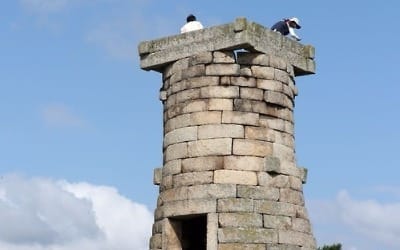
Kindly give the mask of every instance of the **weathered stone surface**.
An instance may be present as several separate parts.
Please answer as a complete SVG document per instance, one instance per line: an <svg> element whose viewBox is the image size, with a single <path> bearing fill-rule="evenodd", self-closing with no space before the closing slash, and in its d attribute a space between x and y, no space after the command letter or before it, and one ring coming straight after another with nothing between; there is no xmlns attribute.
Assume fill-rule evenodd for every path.
<svg viewBox="0 0 400 250"><path fill-rule="evenodd" d="M244 128L242 125L230 124L219 124L215 125L207 125L199 126L198 129L198 139L200 140L204 139L221 138L244 138Z"/></svg>
<svg viewBox="0 0 400 250"><path fill-rule="evenodd" d="M218 76L223 75L225 76L228 75L236 76L240 74L240 65L236 64L210 64L212 65L207 65L205 69L206 75Z"/></svg>
<svg viewBox="0 0 400 250"><path fill-rule="evenodd" d="M252 53L242 52L238 52L237 55L237 60L239 64L250 65L254 65L269 66L270 64L270 56L267 55L262 53Z"/></svg>
<svg viewBox="0 0 400 250"><path fill-rule="evenodd" d="M188 148L187 143L177 143L179 144L174 144L167 147L164 153L165 157L165 161L168 161L176 159L184 158L188 157Z"/></svg>
<svg viewBox="0 0 400 250"><path fill-rule="evenodd" d="M294 217L296 214L297 209L296 205L288 203L281 202L277 202L265 200L255 200L254 203L254 211L257 212L270 215L281 215L285 216Z"/></svg>
<svg viewBox="0 0 400 250"><path fill-rule="evenodd" d="M192 172L174 175L173 178L173 187L186 186L196 185L212 183L213 181L213 172L211 171L206 171L204 172Z"/></svg>
<svg viewBox="0 0 400 250"><path fill-rule="evenodd" d="M247 185L257 185L257 176L255 172L247 171L226 170L216 170L214 173L214 183L238 184Z"/></svg>
<svg viewBox="0 0 400 250"><path fill-rule="evenodd" d="M269 156L272 154L272 144L268 142L264 141L257 140L243 139L234 139L233 142L233 154L236 155L258 156L262 157Z"/></svg>
<svg viewBox="0 0 400 250"><path fill-rule="evenodd" d="M259 100L263 100L264 96L264 92L262 89L254 88L249 88L243 87L241 88L240 89L240 98L244 99Z"/></svg>
<svg viewBox="0 0 400 250"><path fill-rule="evenodd" d="M171 188L162 192L161 192L159 197L161 200L161 205L171 202L183 200L187 200L188 198L188 187L173 187L175 188Z"/></svg>
<svg viewBox="0 0 400 250"><path fill-rule="evenodd" d="M268 103L270 103L282 106L282 107L286 107L290 109L294 109L294 105L291 99L286 95L280 92L271 91L267 90L264 94L264 100Z"/></svg>
<svg viewBox="0 0 400 250"><path fill-rule="evenodd" d="M225 198L223 199L218 199L217 208L217 212L253 212L254 208L254 201L253 199L235 198Z"/></svg>
<svg viewBox="0 0 400 250"><path fill-rule="evenodd" d="M244 156L225 156L224 159L224 169L235 170L252 171L259 172L264 170L264 160L262 157Z"/></svg>
<svg viewBox="0 0 400 250"><path fill-rule="evenodd" d="M275 134L270 130L264 127L246 126L245 129L245 138L247 139L262 140L270 142L274 142L275 140Z"/></svg>
<svg viewBox="0 0 400 250"><path fill-rule="evenodd" d="M160 208L162 211L162 216L165 217L169 217L187 215L197 214L214 213L216 212L216 199L211 198L213 199L202 199L184 200L171 202L167 203L161 207Z"/></svg>
<svg viewBox="0 0 400 250"><path fill-rule="evenodd" d="M204 171L222 169L224 166L224 160L223 156L209 156L207 157L203 157L187 158L182 160L182 172L193 172Z"/></svg>
<svg viewBox="0 0 400 250"><path fill-rule="evenodd" d="M200 140L189 142L188 143L188 157L208 156L229 155L231 154L232 148L232 139L230 138L218 138L214 139L210 139Z"/></svg>
<svg viewBox="0 0 400 250"><path fill-rule="evenodd" d="M253 125L255 126L259 124L259 114L253 113L234 111L223 111L222 114L222 123L229 123L238 124L249 125Z"/></svg>
<svg viewBox="0 0 400 250"><path fill-rule="evenodd" d="M217 111L210 111L206 112L199 112L191 113L190 116L190 125L194 126L196 125L213 124L217 124L221 123L221 112Z"/></svg>
<svg viewBox="0 0 400 250"><path fill-rule="evenodd" d="M155 185L159 185L161 184L162 176L162 168L156 168L154 169L153 180L153 184Z"/></svg>
<svg viewBox="0 0 400 250"><path fill-rule="evenodd" d="M212 62L213 60L213 54L212 52L204 51L206 52L201 52L197 54L195 54L189 58L189 65L194 66L192 65L203 64L208 64Z"/></svg>
<svg viewBox="0 0 400 250"><path fill-rule="evenodd" d="M216 213L209 213L207 216L207 249L213 250L217 250L218 248L218 235L217 237L218 231L218 214Z"/></svg>
<svg viewBox="0 0 400 250"><path fill-rule="evenodd" d="M242 198L248 198L266 200L278 201L280 193L279 194L279 189L271 187L261 186L246 186L238 185L237 188L237 197Z"/></svg>
<svg viewBox="0 0 400 250"><path fill-rule="evenodd" d="M173 130L164 135L164 147L168 147L169 145L184 142L197 140L197 134L198 128L195 126L191 127L186 127Z"/></svg>
<svg viewBox="0 0 400 250"><path fill-rule="evenodd" d="M211 184L207 185L200 185L192 186L188 187L188 198L191 199L206 199L211 198L209 199L215 198L213 199L224 198L231 198L236 197L236 185L234 184Z"/></svg>
<svg viewBox="0 0 400 250"><path fill-rule="evenodd" d="M270 215L264 215L263 217L264 225L262 225L266 228L285 229L287 230L292 228L292 218L288 216Z"/></svg>
<svg viewBox="0 0 400 250"><path fill-rule="evenodd" d="M264 244L253 244L235 243L225 243L223 244L219 244L218 249L219 250L266 250L266 245Z"/></svg>
<svg viewBox="0 0 400 250"><path fill-rule="evenodd" d="M238 98L239 96L239 87L237 86L211 86L207 87L201 87L200 92L201 98Z"/></svg>
<svg viewBox="0 0 400 250"><path fill-rule="evenodd" d="M220 227L224 228L225 227L238 227L242 228L251 227L263 227L263 218L261 214L257 213L220 213L219 216L219 223Z"/></svg>
<svg viewBox="0 0 400 250"><path fill-rule="evenodd" d="M181 108L181 113L187 113L198 112L207 111L208 109L208 102L205 100L192 100L194 101L190 101L180 104L184 107Z"/></svg>
<svg viewBox="0 0 400 250"><path fill-rule="evenodd" d="M151 236L150 241L150 248L153 249L161 249L162 247L162 234L153 234L155 235Z"/></svg>
<svg viewBox="0 0 400 250"><path fill-rule="evenodd" d="M297 246L316 247L315 239L309 234L301 233L302 232L280 230L278 233L279 235L279 243L297 245Z"/></svg>
<svg viewBox="0 0 400 250"><path fill-rule="evenodd" d="M292 227L294 231L297 231L307 233L311 233L311 226L309 220L308 220L301 218L293 218L292 221Z"/></svg>
<svg viewBox="0 0 400 250"><path fill-rule="evenodd" d="M214 99L209 99L208 104L208 110L212 111L213 110L233 110L233 100L231 99L226 99L212 98Z"/></svg>
<svg viewBox="0 0 400 250"><path fill-rule="evenodd" d="M251 66L251 71L252 69L253 76L258 77L256 78L267 79L271 80L275 79L274 70L275 69L271 67L257 66Z"/></svg>
<svg viewBox="0 0 400 250"><path fill-rule="evenodd" d="M200 98L200 89L189 89L181 91L176 94L176 103L179 103L186 102L186 101Z"/></svg>
<svg viewBox="0 0 400 250"><path fill-rule="evenodd" d="M232 85L246 87L255 87L256 85L256 79L253 77L246 77L248 74L248 76L252 76L251 69L249 68L241 68L241 76L235 77L231 77L230 80L230 84ZM243 73L246 69L249 72L247 73Z"/></svg>
<svg viewBox="0 0 400 250"><path fill-rule="evenodd" d="M175 174L181 173L182 170L181 163L182 162L181 159L177 159L179 160L172 160L165 163L162 169L162 176L174 175Z"/></svg>
<svg viewBox="0 0 400 250"><path fill-rule="evenodd" d="M281 244L267 244L267 250L312 250L307 248L307 249L297 246L293 245ZM316 249L311 249L314 250Z"/></svg>
<svg viewBox="0 0 400 250"><path fill-rule="evenodd" d="M213 53L213 63L235 63L235 53L234 55L233 51L216 51L214 52Z"/></svg>
<svg viewBox="0 0 400 250"><path fill-rule="evenodd" d="M258 228L223 228L218 230L218 238L220 242L225 243L236 243L234 242L241 243L278 243L278 236L277 231L272 229Z"/></svg>
<svg viewBox="0 0 400 250"><path fill-rule="evenodd" d="M299 191L287 188L281 188L280 191L280 196L279 201L299 205L304 205L304 202L303 193Z"/></svg>

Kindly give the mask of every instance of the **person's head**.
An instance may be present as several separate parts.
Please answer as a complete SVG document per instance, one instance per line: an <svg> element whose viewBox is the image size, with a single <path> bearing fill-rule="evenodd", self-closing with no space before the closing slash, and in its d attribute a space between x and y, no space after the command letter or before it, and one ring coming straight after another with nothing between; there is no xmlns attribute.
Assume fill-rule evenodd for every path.
<svg viewBox="0 0 400 250"><path fill-rule="evenodd" d="M189 22L196 21L196 17L192 14L191 14L187 16L186 21Z"/></svg>
<svg viewBox="0 0 400 250"><path fill-rule="evenodd" d="M287 21L289 26L296 29L300 29L302 27L299 24L299 19L295 17L291 17L293 18L287 19Z"/></svg>

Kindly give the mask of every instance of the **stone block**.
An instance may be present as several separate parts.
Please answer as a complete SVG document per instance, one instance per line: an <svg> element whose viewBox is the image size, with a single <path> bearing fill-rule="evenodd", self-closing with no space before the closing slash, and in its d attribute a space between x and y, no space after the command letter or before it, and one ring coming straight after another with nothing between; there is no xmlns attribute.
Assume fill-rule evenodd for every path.
<svg viewBox="0 0 400 250"><path fill-rule="evenodd" d="M290 176L286 175L279 174L274 176L273 175L270 185L277 188L289 188L290 186Z"/></svg>
<svg viewBox="0 0 400 250"><path fill-rule="evenodd" d="M264 244L254 244L236 243L225 243L223 244L219 244L218 246L218 250L266 250L266 245Z"/></svg>
<svg viewBox="0 0 400 250"><path fill-rule="evenodd" d="M280 215L292 217L296 216L297 209L296 205L288 203L271 201L265 200L255 200L254 203L254 211L256 212L265 214L270 215Z"/></svg>
<svg viewBox="0 0 400 250"><path fill-rule="evenodd" d="M218 248L218 235L217 237L218 231L218 214L216 213L210 213L208 214L207 215L207 249L210 250L217 250Z"/></svg>
<svg viewBox="0 0 400 250"><path fill-rule="evenodd" d="M257 79L256 84L257 88L265 90L274 91L279 92L283 90L283 83L280 82L275 80L259 79Z"/></svg>
<svg viewBox="0 0 400 250"><path fill-rule="evenodd" d="M294 231L290 230L281 230L278 232L279 236L279 243L284 244L290 244L299 246L312 247L316 247L316 243L314 238L309 234Z"/></svg>
<svg viewBox="0 0 400 250"><path fill-rule="evenodd" d="M161 207L163 217L169 217L189 215L197 214L216 213L216 199L211 198L209 199L201 199L185 200L170 202Z"/></svg>
<svg viewBox="0 0 400 250"><path fill-rule="evenodd" d="M295 162L295 153L293 148L283 145L275 143L274 142L273 147L274 156L278 158L282 161Z"/></svg>
<svg viewBox="0 0 400 250"><path fill-rule="evenodd" d="M209 86L207 87L202 87L200 90L200 94L201 98L238 98L239 96L239 87L237 86Z"/></svg>
<svg viewBox="0 0 400 250"><path fill-rule="evenodd" d="M183 159L182 162L182 172L194 172L207 171L212 170L223 169L224 165L224 160L223 156L211 156L207 157L200 157Z"/></svg>
<svg viewBox="0 0 400 250"><path fill-rule="evenodd" d="M221 228L227 227L246 228L250 227L252 228L263 227L263 218L261 214L257 213L219 213L219 224Z"/></svg>
<svg viewBox="0 0 400 250"><path fill-rule="evenodd" d="M295 145L294 136L290 134L280 131L270 130L273 135L274 135L275 141L278 145L279 144L292 148L295 148Z"/></svg>
<svg viewBox="0 0 400 250"><path fill-rule="evenodd" d="M280 159L276 157L272 156L267 156L264 158L265 170L266 172L271 173L281 173L281 168Z"/></svg>
<svg viewBox="0 0 400 250"><path fill-rule="evenodd" d="M150 248L153 249L161 249L162 247L162 235L161 233L159 234L155 234L151 236L150 241Z"/></svg>
<svg viewBox="0 0 400 250"><path fill-rule="evenodd" d="M251 171L260 172L264 170L264 161L262 157L246 156L225 156L224 159L224 169L232 170Z"/></svg>
<svg viewBox="0 0 400 250"><path fill-rule="evenodd" d="M187 143L177 143L179 144L175 144L168 146L164 152L165 161L169 161L177 159L184 158L188 157L188 147Z"/></svg>
<svg viewBox="0 0 400 250"><path fill-rule="evenodd" d="M167 91L160 91L159 96L159 100L162 101L166 101L167 99Z"/></svg>
<svg viewBox="0 0 400 250"><path fill-rule="evenodd" d="M183 70L187 69L190 65L189 64L189 58L184 58L186 59L179 60L172 63L167 66L163 73L163 79L166 79L170 77L173 73L180 72Z"/></svg>
<svg viewBox="0 0 400 250"><path fill-rule="evenodd" d="M211 64L206 66L206 75L221 76L225 76L230 75L235 76L240 74L240 66L237 64Z"/></svg>
<svg viewBox="0 0 400 250"><path fill-rule="evenodd" d="M231 85L231 80L230 76L221 76L220 79L220 85L225 86Z"/></svg>
<svg viewBox="0 0 400 250"><path fill-rule="evenodd" d="M256 172L246 171L226 170L216 170L214 173L214 183L236 184L249 185L257 185L257 176Z"/></svg>
<svg viewBox="0 0 400 250"><path fill-rule="evenodd" d="M240 88L240 98L244 99L259 100L259 101L263 100L264 96L264 91L261 89L255 88L251 88L244 87Z"/></svg>
<svg viewBox="0 0 400 250"><path fill-rule="evenodd" d="M232 148L232 139L230 138L217 138L215 139L198 140L196 141L188 142L188 157L208 156L229 155L231 154Z"/></svg>
<svg viewBox="0 0 400 250"><path fill-rule="evenodd" d="M191 113L190 116L190 125L194 126L198 125L211 124L220 124L221 122L221 117L222 115L220 111L207 111L205 112L199 112Z"/></svg>
<svg viewBox="0 0 400 250"><path fill-rule="evenodd" d="M287 216L268 215L264 215L263 217L264 225L265 228L281 229L285 229L288 230L292 228L292 218Z"/></svg>
<svg viewBox="0 0 400 250"><path fill-rule="evenodd" d="M181 173L182 169L181 165L182 161L183 160L180 159L176 160L172 160L165 163L162 169L162 176L174 175L175 174Z"/></svg>
<svg viewBox="0 0 400 250"><path fill-rule="evenodd" d="M214 51L213 54L213 63L235 63L235 55L233 51Z"/></svg>
<svg viewBox="0 0 400 250"><path fill-rule="evenodd" d="M183 127L189 126L191 122L191 114L183 114L167 120L165 123L164 128L164 133L167 133L175 129Z"/></svg>
<svg viewBox="0 0 400 250"><path fill-rule="evenodd" d="M186 80L185 83L186 88L190 89L203 87L208 86L215 86L219 84L219 77L215 76L201 76L197 77L194 77Z"/></svg>
<svg viewBox="0 0 400 250"><path fill-rule="evenodd" d="M182 103L183 107L181 109L182 111L180 112L185 113L200 112L209 110L208 109L208 102L205 100L196 100L192 101L188 101L183 104Z"/></svg>
<svg viewBox="0 0 400 250"><path fill-rule="evenodd" d="M237 61L239 64L248 65L254 65L269 66L270 64L270 57L267 55L263 53L256 53L242 52L238 52L237 55Z"/></svg>
<svg viewBox="0 0 400 250"><path fill-rule="evenodd" d="M274 79L281 82L285 84L289 84L290 78L289 74L288 73L288 72L282 70L276 69L275 70L274 75Z"/></svg>
<svg viewBox="0 0 400 250"><path fill-rule="evenodd" d="M294 133L294 126L292 122L286 121L281 119L269 117L267 118L263 116L263 117L260 118L260 123L272 129L279 131L284 132L290 135L293 135Z"/></svg>
<svg viewBox="0 0 400 250"><path fill-rule="evenodd" d="M275 79L274 70L274 68L270 67L260 66L254 65L256 66L251 66L252 73L254 77L258 78L271 80Z"/></svg>
<svg viewBox="0 0 400 250"><path fill-rule="evenodd" d="M290 203L298 205L304 205L304 200L303 193L289 188L281 188L280 191L280 196L279 201L283 202Z"/></svg>
<svg viewBox="0 0 400 250"><path fill-rule="evenodd" d="M298 191L302 191L303 189L303 185L302 180L298 177L293 176L289 176L289 186L290 188Z"/></svg>
<svg viewBox="0 0 400 250"><path fill-rule="evenodd" d="M233 139L233 150L232 150L234 155L258 156L261 157L270 156L272 153L272 143L271 143L264 141L257 140L243 139Z"/></svg>
<svg viewBox="0 0 400 250"><path fill-rule="evenodd" d="M240 67L240 75L243 76L248 77L252 76L251 66L250 68L250 66L242 65Z"/></svg>
<svg viewBox="0 0 400 250"><path fill-rule="evenodd" d="M278 235L277 231L272 229L258 228L223 228L218 230L218 236L219 242L224 243L250 243L254 244L261 243L278 243Z"/></svg>
<svg viewBox="0 0 400 250"><path fill-rule="evenodd" d="M196 88L197 89L189 89L181 91L176 94L176 102L177 104L185 102L189 100L199 99L200 97L200 89Z"/></svg>
<svg viewBox="0 0 400 250"><path fill-rule="evenodd" d="M256 87L256 79L253 77L249 77L246 75L252 76L251 71L251 69L249 68L241 68L241 76L235 77L231 77L230 80L230 84L232 85L244 87ZM242 73L242 71L246 70L246 69L250 72L246 73ZM244 75L246 76L243 76Z"/></svg>
<svg viewBox="0 0 400 250"><path fill-rule="evenodd" d="M293 245L281 244L267 244L267 250L315 250L315 248L311 249L306 249L302 247Z"/></svg>
<svg viewBox="0 0 400 250"><path fill-rule="evenodd" d="M292 100L286 95L280 92L272 91L268 90L264 92L264 100L268 103L270 103L278 105L293 110L294 106L294 104Z"/></svg>
<svg viewBox="0 0 400 250"><path fill-rule="evenodd" d="M206 171L204 172L191 172L180 174L174 175L173 178L173 185L174 187L185 186L198 185L212 183L213 181L213 172L211 171Z"/></svg>
<svg viewBox="0 0 400 250"><path fill-rule="evenodd" d="M212 198L216 199L223 198L232 198L236 197L236 185L234 184L206 184L202 185L197 185L188 187L188 199L205 199Z"/></svg>
<svg viewBox="0 0 400 250"><path fill-rule="evenodd" d="M222 138L244 138L244 128L242 125L230 124L213 124L211 125L203 125L198 127L198 138L199 140L203 139Z"/></svg>
<svg viewBox="0 0 400 250"><path fill-rule="evenodd" d="M167 175L169 176L163 176L162 181L161 179L160 191L165 191L163 190L169 189L173 187L172 175Z"/></svg>
<svg viewBox="0 0 400 250"><path fill-rule="evenodd" d="M175 187L161 192L159 196L159 197L161 201L161 205L164 205L171 202L183 200L187 200L188 198L188 187Z"/></svg>
<svg viewBox="0 0 400 250"><path fill-rule="evenodd" d="M164 148L167 147L172 144L180 143L189 141L193 141L198 139L197 136L198 130L197 126L194 126L190 127L185 127L176 129L169 132L165 134L164 139Z"/></svg>
<svg viewBox="0 0 400 250"><path fill-rule="evenodd" d="M191 66L186 69L182 71L182 78L185 79L194 77L201 76L205 75L206 70L206 66L204 64L201 64L197 65Z"/></svg>
<svg viewBox="0 0 400 250"><path fill-rule="evenodd" d="M279 189L271 187L263 186L246 186L238 185L237 188L237 197L241 198L245 198L260 199L265 200L278 201L279 197Z"/></svg>
<svg viewBox="0 0 400 250"><path fill-rule="evenodd" d="M269 129L265 127L246 126L245 129L245 138L248 139L261 140L270 142L274 142L275 140L275 134Z"/></svg>
<svg viewBox="0 0 400 250"><path fill-rule="evenodd" d="M253 199L235 198L225 198L223 199L218 199L217 208L217 212L253 212L254 208L254 201Z"/></svg>
<svg viewBox="0 0 400 250"><path fill-rule="evenodd" d="M309 221L309 220L301 218L293 218L292 221L292 227L294 231L297 231L311 234L311 225Z"/></svg>
<svg viewBox="0 0 400 250"><path fill-rule="evenodd" d="M153 184L155 185L159 185L161 184L162 176L162 168L156 168L154 169L153 178Z"/></svg>
<svg viewBox="0 0 400 250"><path fill-rule="evenodd" d="M231 99L225 99L213 98L208 100L208 110L212 111L215 110L222 110L220 111L227 110L232 111L233 109L233 100Z"/></svg>
<svg viewBox="0 0 400 250"><path fill-rule="evenodd" d="M276 68L282 70L286 70L287 68L287 64L285 60L281 57L273 56L275 55L270 55L270 66L274 68Z"/></svg>
<svg viewBox="0 0 400 250"><path fill-rule="evenodd" d="M259 114L255 113L244 112L234 111L223 111L222 114L222 123L228 123L237 124L250 125L257 126L259 123Z"/></svg>
<svg viewBox="0 0 400 250"><path fill-rule="evenodd" d="M258 185L261 186L271 186L271 184L272 176L266 172L259 172L257 173L258 181Z"/></svg>
<svg viewBox="0 0 400 250"><path fill-rule="evenodd" d="M201 52L190 57L188 61L190 66L201 64L208 64L212 62L213 61L213 57L212 52L206 51L205 52Z"/></svg>

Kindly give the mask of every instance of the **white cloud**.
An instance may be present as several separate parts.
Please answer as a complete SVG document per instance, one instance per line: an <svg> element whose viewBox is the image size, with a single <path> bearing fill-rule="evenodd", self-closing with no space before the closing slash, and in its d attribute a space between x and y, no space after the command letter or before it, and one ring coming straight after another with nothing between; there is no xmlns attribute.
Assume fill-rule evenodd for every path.
<svg viewBox="0 0 400 250"><path fill-rule="evenodd" d="M65 181L56 181L45 179L29 179L18 176L7 175L0 180L0 241L0 249L17 250L74 250L78 249L93 250L125 250L132 249L143 250L148 248L148 239L151 233L152 215L144 205L135 203L120 195L115 188L103 186L97 186L86 183L69 183Z"/></svg>
<svg viewBox="0 0 400 250"><path fill-rule="evenodd" d="M45 124L51 127L84 127L88 124L85 121L73 112L71 110L69 107L63 104L50 104L41 109L41 114L42 118Z"/></svg>
<svg viewBox="0 0 400 250"><path fill-rule="evenodd" d="M356 249L373 250L377 249L394 250L400 248L400 203L397 198L393 199L388 202L381 202L376 199L356 199L350 196L349 192L345 190L339 192L335 200L315 201L311 201L307 203L310 209L310 214L314 227L314 232L320 245L325 244L342 243L345 250L352 250ZM397 188L390 188L392 193Z"/></svg>

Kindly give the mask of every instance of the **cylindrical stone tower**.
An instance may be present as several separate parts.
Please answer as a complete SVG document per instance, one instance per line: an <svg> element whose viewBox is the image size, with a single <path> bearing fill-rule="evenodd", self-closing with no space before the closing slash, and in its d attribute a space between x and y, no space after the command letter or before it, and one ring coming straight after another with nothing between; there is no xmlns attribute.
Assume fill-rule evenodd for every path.
<svg viewBox="0 0 400 250"><path fill-rule="evenodd" d="M317 249L305 207L302 187L306 177L306 170L297 166L295 157L293 107L297 92L294 76L314 73L314 49L310 46L304 46L245 19L238 19L233 23L153 41L140 43L141 68L161 71L163 80L160 96L164 109L163 167L155 170L154 182L159 186L159 194L150 244L150 249L177 250L235 250L243 249L266 250L306 250Z"/></svg>

